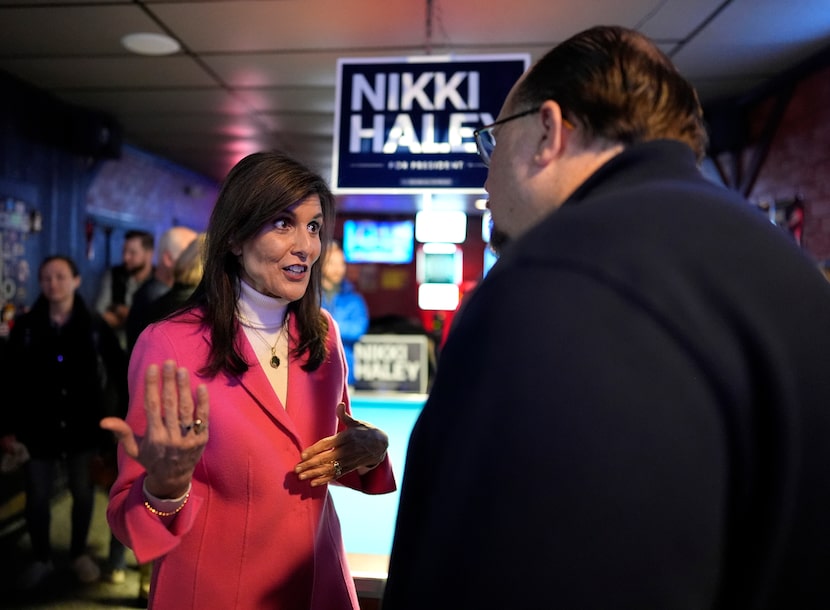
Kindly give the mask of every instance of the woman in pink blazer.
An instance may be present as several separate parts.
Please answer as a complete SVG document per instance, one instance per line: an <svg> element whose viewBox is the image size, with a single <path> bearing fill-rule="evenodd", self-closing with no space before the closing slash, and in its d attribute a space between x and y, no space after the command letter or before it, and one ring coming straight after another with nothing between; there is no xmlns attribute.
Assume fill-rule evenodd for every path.
<svg viewBox="0 0 830 610"><path fill-rule="evenodd" d="M350 418L346 366L337 326L320 305L320 260L330 240L334 216L334 199L321 177L280 153L256 153L240 161L228 174L212 214L207 232L204 278L183 309L144 330L130 359L130 406L126 421L108 417L101 424L119 437L119 476L111 492L107 515L114 534L134 551L138 562L154 562L149 607L155 610L358 609L358 601L346 560L338 519L326 485L335 482L370 494L392 492L396 485L386 453L388 438L380 429Z"/></svg>

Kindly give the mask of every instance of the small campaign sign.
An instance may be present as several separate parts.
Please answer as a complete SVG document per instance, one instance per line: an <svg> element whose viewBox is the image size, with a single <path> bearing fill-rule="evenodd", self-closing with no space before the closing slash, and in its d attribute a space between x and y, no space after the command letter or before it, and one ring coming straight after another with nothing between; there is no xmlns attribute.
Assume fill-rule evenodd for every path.
<svg viewBox="0 0 830 610"><path fill-rule="evenodd" d="M428 338L423 335L410 335L366 334L356 343L354 349L354 370L355 382L354 386L356 390L368 390L398 392L426 393L428 381Z"/></svg>

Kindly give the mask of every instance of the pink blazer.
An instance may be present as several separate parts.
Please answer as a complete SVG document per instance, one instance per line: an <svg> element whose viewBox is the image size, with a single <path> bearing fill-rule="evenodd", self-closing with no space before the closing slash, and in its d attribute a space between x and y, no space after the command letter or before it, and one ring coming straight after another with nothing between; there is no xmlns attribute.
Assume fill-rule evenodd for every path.
<svg viewBox="0 0 830 610"><path fill-rule="evenodd" d="M336 406L341 400L349 404L343 352L336 330L328 336L329 359L312 374L301 370L301 360L289 359L287 407L282 407L243 332L237 336L244 358L255 365L239 377L220 376L193 381L207 383L210 399L209 441L194 474L190 500L176 516L160 518L144 508L142 467L119 450L119 476L111 491L107 517L114 534L134 551L139 563L154 561L150 606L153 610L359 609L341 537L340 524L326 486L313 488L293 473L302 449L337 430ZM131 358L129 374L130 404L127 420L138 435L145 433L143 373L148 365L172 359L195 374L207 359L209 338L191 313L152 325L140 335ZM370 494L388 493L397 487L388 459L362 477L353 472L343 476L339 483ZM291 331L296 332L292 316Z"/></svg>

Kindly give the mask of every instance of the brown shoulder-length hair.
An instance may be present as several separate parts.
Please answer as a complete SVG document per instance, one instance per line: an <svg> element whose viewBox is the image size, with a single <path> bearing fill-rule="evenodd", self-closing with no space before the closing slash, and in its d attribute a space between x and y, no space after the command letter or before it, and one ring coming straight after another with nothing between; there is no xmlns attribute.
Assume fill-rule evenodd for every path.
<svg viewBox="0 0 830 610"><path fill-rule="evenodd" d="M663 138L679 140L691 147L699 162L704 158L708 141L702 109L695 89L677 70L669 58L646 37L636 31L616 26L597 26L579 33L553 48L530 69L516 91L514 104L538 105L547 100L554 100L561 106L564 117L579 125L589 142L596 139L627 145Z"/></svg>
<svg viewBox="0 0 830 610"><path fill-rule="evenodd" d="M271 222L285 209L315 194L320 198L323 216L320 259L312 266L309 286L304 296L288 305L288 309L295 318L299 331L292 354L297 357L309 354L303 370L315 371L327 357L326 339L329 325L321 310L321 264L332 236L335 212L334 198L323 178L298 161L279 151L254 153L244 158L233 167L223 183L209 221L204 247L204 272L201 280L185 307L200 309L203 323L210 331L211 345L208 360L199 373L212 377L222 371L238 375L248 369L248 364L237 349L235 339L238 331L237 306L241 265L233 249L257 234L266 223Z"/></svg>

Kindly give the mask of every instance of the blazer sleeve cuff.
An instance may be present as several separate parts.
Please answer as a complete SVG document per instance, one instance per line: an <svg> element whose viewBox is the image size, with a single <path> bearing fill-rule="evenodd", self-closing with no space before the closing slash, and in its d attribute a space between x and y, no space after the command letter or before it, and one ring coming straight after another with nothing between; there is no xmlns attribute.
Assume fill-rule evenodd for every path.
<svg viewBox="0 0 830 610"><path fill-rule="evenodd" d="M161 517L150 512L144 504L146 499L143 492L143 476L134 481L125 502L125 524L129 539L128 545L133 551L139 563L146 563L165 555L178 546L183 535L190 531L203 501L192 488L187 502L176 514L168 517Z"/></svg>

